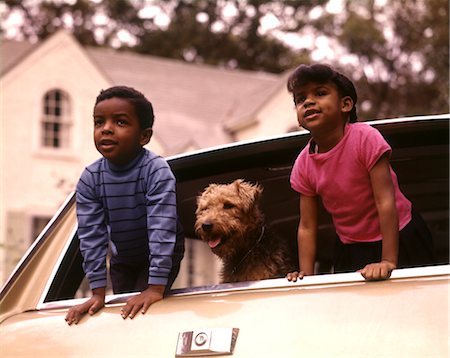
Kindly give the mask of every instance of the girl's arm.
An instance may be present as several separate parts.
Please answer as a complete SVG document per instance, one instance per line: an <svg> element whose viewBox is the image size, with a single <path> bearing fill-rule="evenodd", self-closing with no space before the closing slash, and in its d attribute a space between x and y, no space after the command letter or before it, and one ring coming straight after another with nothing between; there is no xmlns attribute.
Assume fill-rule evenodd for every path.
<svg viewBox="0 0 450 358"><path fill-rule="evenodd" d="M298 237L297 235L298 244L300 267L300 274L306 275L310 275L314 274L314 267L316 255L317 228L318 226L317 220L318 214L318 201L317 197L312 197L301 195L300 200L300 223L298 229Z"/></svg>
<svg viewBox="0 0 450 358"><path fill-rule="evenodd" d="M296 281L298 278L302 279L305 275L314 275L314 267L316 255L317 228L318 204L318 198L301 195L300 198L300 221L297 234L298 250L300 266L298 271L288 273L286 277L289 281Z"/></svg>
<svg viewBox="0 0 450 358"><path fill-rule="evenodd" d="M359 271L366 279L371 280L385 279L390 277L392 270L396 268L398 257L398 247L399 225L398 213L396 208L394 187L390 172L389 159L387 154L382 156L369 173L380 222L380 229L382 237L382 255L381 262L367 265Z"/></svg>

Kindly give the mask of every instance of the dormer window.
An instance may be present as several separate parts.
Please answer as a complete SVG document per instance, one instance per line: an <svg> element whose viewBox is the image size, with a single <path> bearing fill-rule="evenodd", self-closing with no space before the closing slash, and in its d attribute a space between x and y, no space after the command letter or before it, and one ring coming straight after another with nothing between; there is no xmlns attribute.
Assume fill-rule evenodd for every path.
<svg viewBox="0 0 450 358"><path fill-rule="evenodd" d="M41 145L46 148L52 148L57 149L68 148L70 145L70 127L71 123L70 116L71 115L70 102L68 95L64 92L58 89L49 91L45 94L43 102L42 130L41 141Z"/></svg>

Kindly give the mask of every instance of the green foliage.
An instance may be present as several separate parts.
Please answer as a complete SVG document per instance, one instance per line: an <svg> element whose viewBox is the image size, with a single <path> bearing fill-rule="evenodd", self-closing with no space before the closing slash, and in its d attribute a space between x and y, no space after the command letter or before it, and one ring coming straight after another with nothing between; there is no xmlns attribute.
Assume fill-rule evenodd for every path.
<svg viewBox="0 0 450 358"><path fill-rule="evenodd" d="M344 13L323 16L314 23L317 31L324 33L331 38L335 38L351 57L346 59L346 65L343 65L343 58L336 58L335 63L346 73L351 75L358 89L360 101L358 112L360 120L424 114L449 113L449 30L448 0L388 0L383 7L377 5L377 1L371 0L352 1L346 0Z"/></svg>
<svg viewBox="0 0 450 358"><path fill-rule="evenodd" d="M259 33L261 17L268 11L265 5L274 5L275 1L228 1L229 4L233 4L237 12L233 17L225 18L222 13L225 3L218 1L198 1L180 0L173 9L172 19L167 29L156 29L152 27L150 31L145 31L139 38L139 44L133 49L139 52L203 63L228 67L238 67L242 69L267 71L276 73L293 67L298 59L298 54L294 53L287 45L272 37ZM250 7L254 15L248 17L247 12ZM198 21L199 15L203 16L204 21Z"/></svg>
<svg viewBox="0 0 450 358"><path fill-rule="evenodd" d="M328 60L352 77L358 88L360 101L359 114L362 120L376 118L449 112L449 0L386 0L382 7L379 0L343 0L344 7L341 12L330 11L329 0L153 0L152 6L168 19L167 24L161 24L156 15L142 16L146 2L139 0L48 0L44 1L26 0L4 0L6 12L1 15L3 21L12 10L22 14L24 20L19 30L22 37L30 40L44 39L60 28L69 28L82 45L97 46L113 46L120 49L218 66L279 73L291 69L300 63L311 63L311 54L318 51L317 40L323 35L338 44L340 55ZM298 42L313 35L312 45L295 50L281 41L279 36L281 32L300 35ZM275 29L263 33L262 22L269 17L276 20ZM118 35L122 30L130 35L132 42L118 41ZM6 34L0 23L0 34Z"/></svg>

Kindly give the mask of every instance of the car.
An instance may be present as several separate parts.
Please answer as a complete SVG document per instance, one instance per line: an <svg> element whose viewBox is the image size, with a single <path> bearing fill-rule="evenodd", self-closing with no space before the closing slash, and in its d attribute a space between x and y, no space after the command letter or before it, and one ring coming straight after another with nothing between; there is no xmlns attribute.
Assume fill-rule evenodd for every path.
<svg viewBox="0 0 450 358"><path fill-rule="evenodd" d="M294 282L279 278L248 282L220 283L220 265L205 243L196 238L194 228L196 198L209 183L228 183L238 178L258 183L264 188L262 205L266 220L279 237L295 244L299 213L298 196L289 186L289 175L293 162L310 137L306 130L273 137L235 143L170 157L168 161L177 179L178 207L186 238L186 252L180 274L169 296L151 306L146 314L123 320L119 313L126 300L136 293L106 296L106 306L93 316L85 315L77 325L68 326L64 319L68 309L90 295L81 265L74 194L70 195L25 255L0 292L0 316L1 352L3 357L34 356L57 357L109 356L182 357L198 356L271 357L447 357L449 352L448 291L450 280L449 249L449 114L372 121L368 123L378 129L394 149L391 160L402 190L425 219L432 233L436 251L436 262L431 266L396 269L389 280L366 282L359 273L332 273L333 242L335 234L328 214L321 208L316 274Z"/></svg>

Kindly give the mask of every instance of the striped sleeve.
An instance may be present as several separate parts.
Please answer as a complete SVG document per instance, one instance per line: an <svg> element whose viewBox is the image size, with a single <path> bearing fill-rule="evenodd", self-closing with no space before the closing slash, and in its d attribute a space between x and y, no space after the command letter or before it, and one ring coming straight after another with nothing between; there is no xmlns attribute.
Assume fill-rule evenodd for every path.
<svg viewBox="0 0 450 358"><path fill-rule="evenodd" d="M157 157L152 160L152 164L148 169L146 176L146 196L147 226L150 254L149 279L148 283L158 285L166 285L172 265L172 257L177 235L177 219L175 177L167 163L163 158Z"/></svg>
<svg viewBox="0 0 450 358"><path fill-rule="evenodd" d="M76 188L76 205L78 224L78 236L80 240L80 250L83 257L83 269L89 281L91 289L102 287L106 287L106 279L107 275L106 266L106 258L108 247L108 235L105 220L105 215L101 199L96 196L95 189L95 168L89 167L82 174Z"/></svg>

